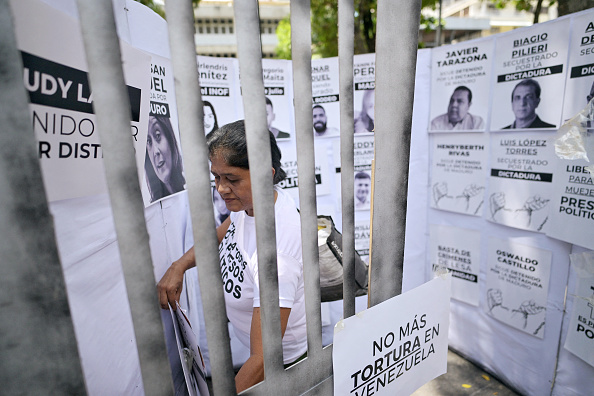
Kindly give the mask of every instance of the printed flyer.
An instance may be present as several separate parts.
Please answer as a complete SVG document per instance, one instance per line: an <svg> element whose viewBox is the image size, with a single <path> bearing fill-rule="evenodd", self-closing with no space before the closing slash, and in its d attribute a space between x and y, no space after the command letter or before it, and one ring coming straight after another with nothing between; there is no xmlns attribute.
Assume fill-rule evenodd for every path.
<svg viewBox="0 0 594 396"><path fill-rule="evenodd" d="M333 363L334 375L334 395L375 396L410 395L418 388L434 378L446 372L447 360L451 278L449 274L434 279L412 290L388 300L337 323L334 329Z"/></svg>
<svg viewBox="0 0 594 396"><path fill-rule="evenodd" d="M151 76L150 109L146 143L146 158L144 162L145 181L142 185L143 199L146 207L185 190L186 184L181 148L174 88L174 82L171 61L153 54L150 69Z"/></svg>
<svg viewBox="0 0 594 396"><path fill-rule="evenodd" d="M592 366L594 366L594 256L592 251L579 254L573 254L570 256L572 264L577 275L575 289L573 292L573 304L569 328L564 347L571 352Z"/></svg>
<svg viewBox="0 0 594 396"><path fill-rule="evenodd" d="M221 58L201 56L197 56L200 85L204 111L204 132L207 134L221 126L237 120L241 118L236 105L239 94L238 89L239 83L237 79L237 60L232 58Z"/></svg>
<svg viewBox="0 0 594 396"><path fill-rule="evenodd" d="M298 170L296 149L287 145L283 145L282 149L282 169L286 172L287 176L285 180L281 181L278 186L288 191L296 202L299 202L298 181ZM316 193L317 196L330 194L331 190L330 183L331 169L327 152L327 145L317 141L315 153L315 171Z"/></svg>
<svg viewBox="0 0 594 396"><path fill-rule="evenodd" d="M88 79L86 61L79 24L76 20L44 4L34 1L25 0L12 3L16 23L15 31L23 62L23 83L28 92L34 132L39 144L39 156L48 202L105 193L107 189L103 164L103 154L93 108L93 98ZM131 107L130 137L135 147L137 168L141 170L145 159L146 134L149 109L149 77L150 57L121 41L124 71ZM142 175L139 171L139 181Z"/></svg>
<svg viewBox="0 0 594 396"><path fill-rule="evenodd" d="M485 134L475 134L457 133L455 134L439 134L431 136L432 146L432 158L430 182L432 196L429 201L432 208L476 216L482 216L487 176L488 145L489 137Z"/></svg>
<svg viewBox="0 0 594 396"><path fill-rule="evenodd" d="M555 134L547 132L525 132L520 135L509 133L491 134L491 165L488 198L488 206L485 211L485 216L491 221L512 227L539 232L546 232L548 225L548 221L552 191L553 174L557 161L554 151L554 144Z"/></svg>
<svg viewBox="0 0 594 396"><path fill-rule="evenodd" d="M576 16L572 17L572 31L571 40L569 46L569 61L564 104L563 111L563 123L581 111L594 96L594 16L592 12L584 15Z"/></svg>
<svg viewBox="0 0 594 396"><path fill-rule="evenodd" d="M481 235L480 231L442 225L431 224L430 229L430 261L432 274L439 273L445 268L452 276L452 292L451 297L474 306L479 306L479 285L478 281L480 266L480 243Z"/></svg>
<svg viewBox="0 0 594 396"><path fill-rule="evenodd" d="M374 135L354 135L354 168L355 172L354 176L355 194L355 210L369 210L371 202L371 176L372 162L374 158Z"/></svg>
<svg viewBox="0 0 594 396"><path fill-rule="evenodd" d="M487 306L483 308L488 314L510 326L542 339L544 337L546 310L552 255L550 251L512 242L513 241L490 237L487 263L486 296Z"/></svg>
<svg viewBox="0 0 594 396"><path fill-rule="evenodd" d="M375 54L354 55L354 63L353 67L354 95L353 99L354 103L354 134L368 133L372 133L374 130L375 82Z"/></svg>
<svg viewBox="0 0 594 396"><path fill-rule="evenodd" d="M340 134L340 114L339 91L339 74L338 70L339 64L337 56L332 58L314 59L311 61L312 79L312 91L313 103L312 110L314 134L314 138L329 137L339 138Z"/></svg>
<svg viewBox="0 0 594 396"><path fill-rule="evenodd" d="M365 218L355 218L355 249L362 259L367 263L369 262L370 246L370 221L369 217Z"/></svg>
<svg viewBox="0 0 594 396"><path fill-rule="evenodd" d="M291 139L294 135L294 114L292 84L293 79L292 76L291 62L286 60L262 59L263 74L263 78L266 100L266 106L268 127L278 141Z"/></svg>
<svg viewBox="0 0 594 396"><path fill-rule="evenodd" d="M566 65L571 20L567 18L512 31L497 38L494 72L495 85L494 90L490 130L524 129L555 129L559 127L562 113L562 99L565 87Z"/></svg>
<svg viewBox="0 0 594 396"><path fill-rule="evenodd" d="M442 131L473 131L480 132L486 129L489 106L491 78L491 67L493 59L494 43L494 37L464 42L459 44L437 47L432 50L431 73L431 101L429 130L433 132Z"/></svg>

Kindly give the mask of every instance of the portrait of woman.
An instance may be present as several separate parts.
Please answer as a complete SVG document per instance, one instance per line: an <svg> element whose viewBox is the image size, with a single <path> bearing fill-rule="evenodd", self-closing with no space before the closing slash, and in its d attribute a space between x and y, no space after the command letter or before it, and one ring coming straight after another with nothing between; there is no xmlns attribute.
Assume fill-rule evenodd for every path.
<svg viewBox="0 0 594 396"><path fill-rule="evenodd" d="M374 90L366 90L363 96L361 110L357 116L354 121L354 133L373 132L374 130L374 111L375 99Z"/></svg>
<svg viewBox="0 0 594 396"><path fill-rule="evenodd" d="M155 116L153 115L149 117L149 125L147 138L145 164L145 176L151 199L151 203L178 192L184 190L185 181L181 156L174 134L172 126L169 118L164 116Z"/></svg>
<svg viewBox="0 0 594 396"><path fill-rule="evenodd" d="M258 262L255 229L254 210L244 122L240 120L223 126L206 137L212 173L215 179L215 187L231 214L216 230L219 243L220 260L227 316L239 341L250 350L250 356L235 376L236 390L239 393L264 379L263 340L261 336ZM307 343L300 216L292 197L277 185L287 176L281 166L281 153L273 134L269 131L272 159L270 174L274 187L276 237L280 315L282 338L283 359L285 368L306 357ZM170 303L174 308L181 295L185 271L196 265L196 257L200 257L200 252L191 247L181 258L171 264L157 286L161 308L168 309Z"/></svg>
<svg viewBox="0 0 594 396"><path fill-rule="evenodd" d="M207 134L217 129L218 129L218 123L215 110L213 105L208 101L203 101L204 121L204 130L205 134Z"/></svg>

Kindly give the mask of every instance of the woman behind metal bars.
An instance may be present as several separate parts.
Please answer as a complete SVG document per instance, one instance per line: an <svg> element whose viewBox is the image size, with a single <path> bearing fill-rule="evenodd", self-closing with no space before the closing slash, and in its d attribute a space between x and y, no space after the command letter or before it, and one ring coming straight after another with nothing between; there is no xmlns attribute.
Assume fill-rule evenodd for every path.
<svg viewBox="0 0 594 396"><path fill-rule="evenodd" d="M227 125L207 135L211 172L215 179L215 185L231 214L217 229L221 268L227 313L239 340L250 349L250 357L235 376L237 393L265 379L260 319L260 304L255 225L244 121L238 121ZM301 249L300 218L294 202L290 196L276 185L287 176L281 167L281 153L271 132L270 139L272 158L271 175L274 183L276 238L279 287L279 298L284 364L289 365L304 357L307 349L302 254ZM159 300L163 309L167 309L170 303L173 307L181 292L184 272L195 265L195 253L193 247L170 266L158 285Z"/></svg>

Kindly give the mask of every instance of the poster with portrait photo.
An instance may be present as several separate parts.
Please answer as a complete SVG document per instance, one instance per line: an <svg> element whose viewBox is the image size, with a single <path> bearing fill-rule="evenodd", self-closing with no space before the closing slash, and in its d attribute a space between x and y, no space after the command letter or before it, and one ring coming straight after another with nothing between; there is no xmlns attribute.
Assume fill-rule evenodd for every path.
<svg viewBox="0 0 594 396"><path fill-rule="evenodd" d="M494 85L492 111L490 119L490 131L512 129L524 130L535 129L556 129L560 125L567 67L566 63L571 19L567 18L516 30L497 37L495 63L493 71Z"/></svg>
<svg viewBox="0 0 594 396"><path fill-rule="evenodd" d="M490 150L491 164L489 184L484 215L488 220L508 226L538 232L546 232L549 226L548 222L550 210L552 205L550 201L553 190L553 173L555 169L557 160L554 151L555 132L525 132L520 135L512 133L499 133L491 135Z"/></svg>
<svg viewBox="0 0 594 396"><path fill-rule="evenodd" d="M586 168L592 164L584 160L566 160L558 159L551 194L550 225L545 232L550 237L594 250L594 239L592 235L592 228L594 224L594 181L591 174Z"/></svg>
<svg viewBox="0 0 594 396"><path fill-rule="evenodd" d="M107 186L104 174L103 153L93 108L93 97L89 83L86 60L79 22L75 19L39 1L24 0L12 3L17 43L23 62L23 80L28 96L33 128L38 143L40 164L46 193L49 202L106 193ZM135 148L135 158L139 173L139 181L143 176L141 170L144 163L144 152L149 106L149 80L150 56L120 41L123 69L131 106L130 138Z"/></svg>
<svg viewBox="0 0 594 396"><path fill-rule="evenodd" d="M269 129L275 136L278 142L291 139L294 135L294 114L292 84L292 61L271 59L263 59L262 62L264 87L266 99L266 104L267 120Z"/></svg>
<svg viewBox="0 0 594 396"><path fill-rule="evenodd" d="M474 306L479 306L479 285L478 280L480 268L480 241L481 235L480 231L442 225L431 224L429 229L430 257L429 261L432 273L441 273L444 269L452 274L452 284L451 297Z"/></svg>
<svg viewBox="0 0 594 396"><path fill-rule="evenodd" d="M486 304L483 308L490 316L510 326L539 338L544 339L546 311L552 255L551 251L513 242L512 240L489 237L486 282L484 291Z"/></svg>
<svg viewBox="0 0 594 396"><path fill-rule="evenodd" d="M340 135L340 114L339 91L339 64L337 56L331 58L313 59L311 62L312 78L312 101L313 99L312 111L314 134L315 138L333 137L337 139Z"/></svg>
<svg viewBox="0 0 594 396"><path fill-rule="evenodd" d="M353 72L354 92L353 100L354 102L354 133L358 134L373 133L374 128L375 83L375 54L362 54L354 56Z"/></svg>
<svg viewBox="0 0 594 396"><path fill-rule="evenodd" d="M145 151L146 155L144 163L145 178L142 189L145 206L148 206L185 190L186 186L179 132L172 66L170 60L153 54L151 64L151 88L150 95L151 99Z"/></svg>
<svg viewBox="0 0 594 396"><path fill-rule="evenodd" d="M563 123L570 119L583 109L594 96L594 11L588 13L577 15L572 18L572 32L569 47L569 60L564 104L563 109Z"/></svg>
<svg viewBox="0 0 594 396"><path fill-rule="evenodd" d="M239 96L239 83L237 79L237 60L232 58L222 58L202 56L197 56L199 77L204 114L204 132L207 134L221 126L240 119L241 115L238 113L236 104Z"/></svg>
<svg viewBox="0 0 594 396"><path fill-rule="evenodd" d="M488 135L483 134L450 133L446 134L436 134L431 137L432 151L432 159L430 180L431 192L430 207L437 209L444 210L476 216L481 216L483 212L487 177L488 144L489 140Z"/></svg>
<svg viewBox="0 0 594 396"><path fill-rule="evenodd" d="M429 131L433 132L454 131L482 132L486 129L489 106L491 78L491 67L493 59L494 43L494 37L484 39L474 40L452 45L439 47L432 50L431 70L432 70Z"/></svg>

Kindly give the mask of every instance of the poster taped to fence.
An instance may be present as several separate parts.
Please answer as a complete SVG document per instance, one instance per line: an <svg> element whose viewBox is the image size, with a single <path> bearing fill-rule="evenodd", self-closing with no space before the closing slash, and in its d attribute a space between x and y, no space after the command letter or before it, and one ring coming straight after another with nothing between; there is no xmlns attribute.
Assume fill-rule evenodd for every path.
<svg viewBox="0 0 594 396"><path fill-rule="evenodd" d="M291 61L264 59L262 61L264 87L266 100L266 107L268 127L275 137L279 142L290 139L294 136L294 124L293 117L294 113L292 85L293 80L292 75L292 65Z"/></svg>
<svg viewBox="0 0 594 396"><path fill-rule="evenodd" d="M150 69L151 88L150 93L150 108L145 149L146 155L143 168L145 173L144 181L141 185L145 207L184 191L186 187L186 178L183 161L178 123L177 108L174 87L173 68L170 60L153 54Z"/></svg>
<svg viewBox="0 0 594 396"><path fill-rule="evenodd" d="M551 268L552 252L547 250L516 243L508 240L491 237L488 245L487 272L485 289L486 295L484 300L488 303L484 308L488 314L512 327L542 339L544 336L547 300Z"/></svg>
<svg viewBox="0 0 594 396"><path fill-rule="evenodd" d="M520 135L509 133L492 134L490 147L491 153L491 165L488 198L488 206L485 211L486 218L491 221L512 227L539 232L545 232L548 226L549 211L551 206L550 199L552 191L553 173L556 166L557 158L554 153L554 142L555 134L550 132L525 132Z"/></svg>
<svg viewBox="0 0 594 396"><path fill-rule="evenodd" d="M330 194L330 178L332 174L330 164L330 159L327 154L327 145L323 142L317 141L315 147L315 173L316 195L325 195ZM282 152L282 169L286 172L287 178L279 183L278 186L288 191L297 203L299 199L298 192L298 174L297 157L295 149L287 144L283 144L281 148Z"/></svg>
<svg viewBox="0 0 594 396"><path fill-rule="evenodd" d="M340 135L340 115L338 57L314 59L311 62L312 91L313 101L312 111L314 134L315 138L329 137L338 138Z"/></svg>
<svg viewBox="0 0 594 396"><path fill-rule="evenodd" d="M362 216L360 217L356 216L355 223L355 249L362 259L367 263L369 262L370 246L370 216Z"/></svg>
<svg viewBox="0 0 594 396"><path fill-rule="evenodd" d="M334 330L333 366L334 370L334 394L359 396L366 395L409 395L430 380L446 372L447 361L451 276L447 274L432 280L412 290L388 300L337 323Z"/></svg>
<svg viewBox="0 0 594 396"><path fill-rule="evenodd" d="M480 231L442 225L431 224L430 229L430 262L432 274L442 273L444 269L452 274L452 292L451 297L474 306L479 306L479 285L478 281L480 266L480 244L481 236Z"/></svg>
<svg viewBox="0 0 594 396"><path fill-rule="evenodd" d="M40 2L25 0L12 3L15 20L15 31L23 62L23 81L29 97L33 127L38 144L41 167L48 202L105 193L107 189L103 164L103 153L93 108L93 98L88 79L86 59L78 21ZM149 108L149 78L150 56L133 48L124 42L120 42L126 83L131 106L130 138L136 151L136 162L138 169L142 169L145 157L146 133ZM143 175L139 171L139 180Z"/></svg>
<svg viewBox="0 0 594 396"><path fill-rule="evenodd" d="M354 55L354 63L353 67L354 95L353 99L354 103L354 134L374 133L374 119L375 115L374 111L375 103L375 54Z"/></svg>
<svg viewBox="0 0 594 396"><path fill-rule="evenodd" d="M491 68L495 41L493 37L484 39L469 41L453 45L437 47L432 50L431 73L431 101L429 130L433 132L442 131L457 131L480 132L486 129L490 98Z"/></svg>
<svg viewBox="0 0 594 396"><path fill-rule="evenodd" d="M430 206L433 208L477 216L482 216L487 177L488 144L489 139L487 134L436 134L431 137L432 141L431 192Z"/></svg>
<svg viewBox="0 0 594 396"><path fill-rule="evenodd" d="M237 74L237 60L232 58L217 58L202 56L197 56L201 94L203 102L204 112L204 132L207 134L220 127L241 118L237 110L236 103L240 101L238 87L240 83L236 80Z"/></svg>
<svg viewBox="0 0 594 396"><path fill-rule="evenodd" d="M594 252L589 252L570 255L572 265L576 274L576 280L575 289L572 293L573 297L573 305L569 327L564 347L571 352L589 364L594 367Z"/></svg>
<svg viewBox="0 0 594 396"><path fill-rule="evenodd" d="M355 206L355 210L370 210L371 200L371 176L372 162L374 158L374 135L355 135L354 140L354 166Z"/></svg>
<svg viewBox="0 0 594 396"><path fill-rule="evenodd" d="M569 61L567 75L567 79L564 103L563 122L573 117L586 106L588 102L594 98L594 17L591 12L586 14L572 17L572 31L571 40L569 46Z"/></svg>
<svg viewBox="0 0 594 396"><path fill-rule="evenodd" d="M490 119L490 131L516 129L520 130L537 129L555 129L559 127L562 114L562 101L565 84L570 26L571 19L567 18L536 25L524 29L518 29L497 38L496 45L496 55L493 75L494 85L492 113Z"/></svg>

